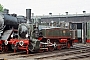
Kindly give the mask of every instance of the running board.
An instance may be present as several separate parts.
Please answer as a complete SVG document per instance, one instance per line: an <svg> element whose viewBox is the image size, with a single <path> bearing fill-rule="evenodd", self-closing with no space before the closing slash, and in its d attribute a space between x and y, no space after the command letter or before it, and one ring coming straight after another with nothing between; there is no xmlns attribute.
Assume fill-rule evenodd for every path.
<svg viewBox="0 0 90 60"><path fill-rule="evenodd" d="M39 48L42 49L49 49L47 48Z"/></svg>
<svg viewBox="0 0 90 60"><path fill-rule="evenodd" d="M1 40L8 40L13 31L13 29L9 30L5 30L7 31L3 32L2 38L1 36Z"/></svg>

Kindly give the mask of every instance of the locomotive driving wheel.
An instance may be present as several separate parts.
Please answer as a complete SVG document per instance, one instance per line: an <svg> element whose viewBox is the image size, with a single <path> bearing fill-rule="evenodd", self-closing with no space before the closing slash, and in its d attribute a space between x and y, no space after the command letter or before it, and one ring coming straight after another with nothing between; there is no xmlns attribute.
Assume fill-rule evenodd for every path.
<svg viewBox="0 0 90 60"><path fill-rule="evenodd" d="M27 54L29 54L29 50L28 49L26 50Z"/></svg>
<svg viewBox="0 0 90 60"><path fill-rule="evenodd" d="M17 44L15 45L16 44L12 44L11 47L13 49L14 53L16 52L17 48Z"/></svg>
<svg viewBox="0 0 90 60"><path fill-rule="evenodd" d="M70 44L68 41L67 46L68 50L69 49L71 45Z"/></svg>
<svg viewBox="0 0 90 60"><path fill-rule="evenodd" d="M2 48L2 52L7 52L8 51L8 47L3 44L2 43L2 47L0 48Z"/></svg>
<svg viewBox="0 0 90 60"><path fill-rule="evenodd" d="M61 50L62 47L60 45L56 47L58 48L56 49Z"/></svg>
<svg viewBox="0 0 90 60"><path fill-rule="evenodd" d="M42 53L45 51L42 49L40 49L39 52Z"/></svg>
<svg viewBox="0 0 90 60"><path fill-rule="evenodd" d="M3 44L1 48L3 49L0 51L5 52L4 48Z"/></svg>
<svg viewBox="0 0 90 60"><path fill-rule="evenodd" d="M54 47L53 46L49 46L48 49L49 51L53 51L54 49Z"/></svg>
<svg viewBox="0 0 90 60"><path fill-rule="evenodd" d="M8 46L3 47L5 48L4 51L7 52L8 50Z"/></svg>

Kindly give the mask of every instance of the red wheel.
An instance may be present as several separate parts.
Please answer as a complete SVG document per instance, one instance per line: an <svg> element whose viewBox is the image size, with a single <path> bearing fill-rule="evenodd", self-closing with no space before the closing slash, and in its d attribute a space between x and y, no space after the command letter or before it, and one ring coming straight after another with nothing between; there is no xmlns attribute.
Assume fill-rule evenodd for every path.
<svg viewBox="0 0 90 60"><path fill-rule="evenodd" d="M3 49L0 51L5 52L4 46L0 47Z"/></svg>
<svg viewBox="0 0 90 60"><path fill-rule="evenodd" d="M1 48L2 48L2 52L7 52L8 51L8 47L4 45L2 45Z"/></svg>
<svg viewBox="0 0 90 60"><path fill-rule="evenodd" d="M43 50L46 52L48 52L48 49Z"/></svg>
<svg viewBox="0 0 90 60"><path fill-rule="evenodd" d="M6 45L5 47L5 52L9 51L8 50L8 47Z"/></svg>
<svg viewBox="0 0 90 60"><path fill-rule="evenodd" d="M57 46L57 49L60 50L61 50L61 46Z"/></svg>
<svg viewBox="0 0 90 60"><path fill-rule="evenodd" d="M53 51L55 49L53 48L55 47L52 46L48 47L48 49L49 51Z"/></svg>
<svg viewBox="0 0 90 60"><path fill-rule="evenodd" d="M39 52L42 53L45 51L42 49L40 49Z"/></svg>
<svg viewBox="0 0 90 60"><path fill-rule="evenodd" d="M70 43L67 43L67 48L70 48L71 44L70 46Z"/></svg>
<svg viewBox="0 0 90 60"><path fill-rule="evenodd" d="M14 53L16 53L16 49L14 49Z"/></svg>
<svg viewBox="0 0 90 60"><path fill-rule="evenodd" d="M27 50L27 54L29 54L29 50Z"/></svg>

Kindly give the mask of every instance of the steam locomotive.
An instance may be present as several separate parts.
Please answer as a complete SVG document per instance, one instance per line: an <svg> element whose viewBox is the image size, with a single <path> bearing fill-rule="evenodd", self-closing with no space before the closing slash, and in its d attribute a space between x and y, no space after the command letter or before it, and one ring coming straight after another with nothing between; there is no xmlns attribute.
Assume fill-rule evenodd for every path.
<svg viewBox="0 0 90 60"><path fill-rule="evenodd" d="M20 23L25 23L27 21L25 19L19 20L21 19L16 17L18 16L15 14L11 14L7 13L10 11L6 9L5 8L4 12L0 12L0 50L3 51L8 49L9 48L5 48L5 41L8 41L10 39L10 35L11 35L14 29L18 29L19 22Z"/></svg>
<svg viewBox="0 0 90 60"><path fill-rule="evenodd" d="M67 28L54 27L48 26L46 29L43 25L42 29L41 26L37 23L33 24L35 23L31 23L29 22L31 18L30 19L31 14L30 16L31 12L31 9L27 9L26 11L27 19L28 22L27 23L23 23L19 24L18 28L18 32L16 33L14 32L11 36L12 40L11 38L9 42L8 40L8 44L11 44L12 48L14 51L15 52L18 50L22 50L20 51L24 50L28 52L27 53L28 55L29 51L31 52L40 51L38 52L49 51L53 51L55 49L59 49L60 50L62 48L66 48L64 47L69 48L73 45L73 42L77 37L75 33L76 31L75 30L71 30Z"/></svg>

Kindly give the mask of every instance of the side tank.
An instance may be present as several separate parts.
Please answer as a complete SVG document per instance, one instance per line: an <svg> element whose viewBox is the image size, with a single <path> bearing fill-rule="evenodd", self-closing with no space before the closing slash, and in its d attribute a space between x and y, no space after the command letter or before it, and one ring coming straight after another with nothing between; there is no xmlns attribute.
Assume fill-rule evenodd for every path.
<svg viewBox="0 0 90 60"><path fill-rule="evenodd" d="M70 31L71 30L63 28L57 27L54 27L50 28L44 28L42 29L42 33L44 37L48 37L61 38L65 38L63 37L71 38Z"/></svg>

